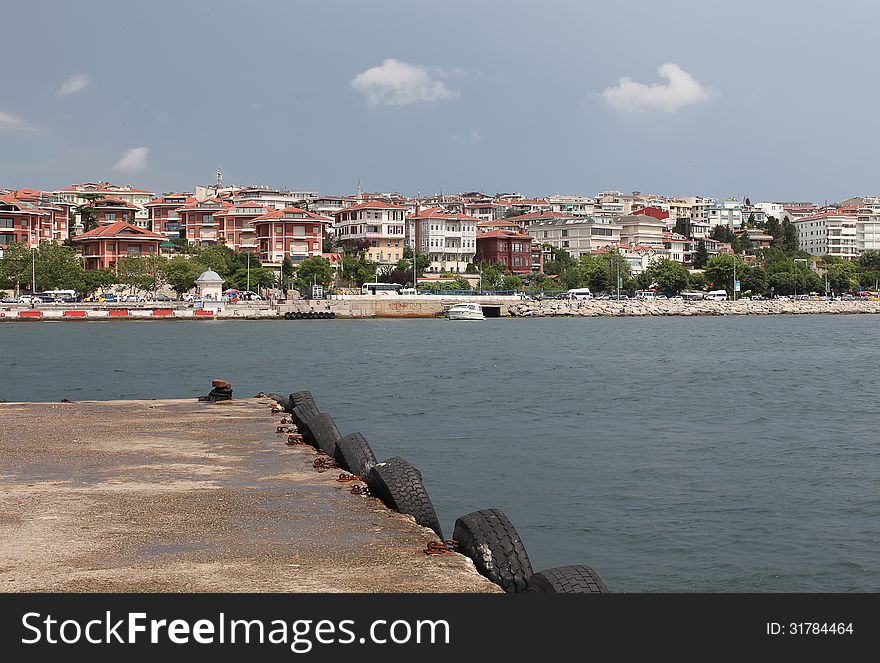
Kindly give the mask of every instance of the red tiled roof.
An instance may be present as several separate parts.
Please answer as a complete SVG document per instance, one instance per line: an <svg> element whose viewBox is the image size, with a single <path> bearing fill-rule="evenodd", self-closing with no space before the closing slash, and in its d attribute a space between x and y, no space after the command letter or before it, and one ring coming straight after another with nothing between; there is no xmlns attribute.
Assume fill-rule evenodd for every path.
<svg viewBox="0 0 880 663"><path fill-rule="evenodd" d="M72 185L59 190L64 192L87 193L97 192L136 193L153 193L146 190L138 189L131 187L116 185L109 185L93 183L85 183L77 185Z"/></svg>
<svg viewBox="0 0 880 663"><path fill-rule="evenodd" d="M410 216L410 218L417 219L428 219L432 218L441 219L457 219L472 221L473 217L462 213L450 212L440 207L432 207L420 211Z"/></svg>
<svg viewBox="0 0 880 663"><path fill-rule="evenodd" d="M363 209L381 209L385 210L390 209L405 209L407 207L391 203L375 200L372 200L344 208L335 214Z"/></svg>
<svg viewBox="0 0 880 663"><path fill-rule="evenodd" d="M532 239L530 235L520 232L521 233L500 229L487 232L479 233L476 239L493 238Z"/></svg>
<svg viewBox="0 0 880 663"><path fill-rule="evenodd" d="M74 242L86 239L95 239L119 237L134 236L140 239L166 241L166 237L123 221L118 221L114 223L100 226L73 238Z"/></svg>
<svg viewBox="0 0 880 663"><path fill-rule="evenodd" d="M170 193L156 198L144 204L145 207L150 206L180 204L190 204L196 202L195 198L188 194L182 193ZM184 203L170 203L165 200L169 198L184 198Z"/></svg>
<svg viewBox="0 0 880 663"><path fill-rule="evenodd" d="M103 206L111 206L117 209L125 209L136 210L139 208L120 199L109 196L92 201L92 207Z"/></svg>

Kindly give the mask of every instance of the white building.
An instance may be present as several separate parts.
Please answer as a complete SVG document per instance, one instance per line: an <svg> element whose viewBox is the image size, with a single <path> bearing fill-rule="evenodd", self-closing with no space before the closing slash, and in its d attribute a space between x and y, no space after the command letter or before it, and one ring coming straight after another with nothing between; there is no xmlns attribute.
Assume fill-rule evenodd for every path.
<svg viewBox="0 0 880 663"><path fill-rule="evenodd" d="M596 203L596 199L591 197L554 194L545 198L550 206L550 211L576 216L585 216L594 214Z"/></svg>
<svg viewBox="0 0 880 663"><path fill-rule="evenodd" d="M233 202L257 202L266 207L281 210L303 202L307 203L318 197L317 192L296 191L292 192L287 192L261 187L245 187L236 191L233 197Z"/></svg>
<svg viewBox="0 0 880 663"><path fill-rule="evenodd" d="M851 210L831 210L791 221L798 231L800 249L816 256L823 256L827 255L836 257L853 258L859 254L857 239L857 215Z"/></svg>
<svg viewBox="0 0 880 663"><path fill-rule="evenodd" d="M584 216L586 217L563 217L547 218L533 223L526 228L526 233L535 239L537 244L548 244L556 248L562 248L575 258L590 254L606 246L620 244L621 225L617 221L619 217Z"/></svg>
<svg viewBox="0 0 880 663"><path fill-rule="evenodd" d="M407 245L418 246L418 252L429 256L431 263L429 269L433 271L464 272L469 264L473 262L476 251L476 231L477 219L465 213L448 211L437 206L419 211L407 219Z"/></svg>
<svg viewBox="0 0 880 663"><path fill-rule="evenodd" d="M867 213L867 210L861 210L858 215L856 223L856 243L858 254L868 250L880 250L880 210L874 213Z"/></svg>
<svg viewBox="0 0 880 663"><path fill-rule="evenodd" d="M663 249L664 235L667 231L666 222L647 215L637 214L620 217L618 221L621 228L620 233L620 243L632 246L649 246Z"/></svg>
<svg viewBox="0 0 880 663"><path fill-rule="evenodd" d="M743 220L742 215L743 203L735 199L724 199L726 200L716 202L708 208L708 221L710 229L720 225L725 225L732 229L741 227Z"/></svg>
<svg viewBox="0 0 880 663"><path fill-rule="evenodd" d="M782 220L785 212L782 203L774 202L759 202L754 205L754 207L764 212L765 217L773 217L780 221Z"/></svg>
<svg viewBox="0 0 880 663"><path fill-rule="evenodd" d="M340 243L356 246L363 246L366 250L366 256L368 260L382 264L396 264L403 256L405 236L406 208L400 205L376 200L372 200L345 208L335 214L335 231L337 239Z"/></svg>

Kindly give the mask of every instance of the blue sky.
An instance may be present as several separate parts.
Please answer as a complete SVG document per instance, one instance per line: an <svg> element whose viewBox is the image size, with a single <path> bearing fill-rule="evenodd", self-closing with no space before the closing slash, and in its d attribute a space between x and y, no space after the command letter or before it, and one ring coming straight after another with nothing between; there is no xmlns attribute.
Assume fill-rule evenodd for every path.
<svg viewBox="0 0 880 663"><path fill-rule="evenodd" d="M876 26L880 17L880 3L850 0L835 2L742 1L723 4L685 1L432 2L381 0L362 2L45 2L31 0L3 8L4 34L0 48L0 186L51 188L100 179L162 191L186 189L212 181L219 166L226 181L349 194L359 177L367 190L407 193L469 190L591 194L607 188L679 195L749 196L754 200L830 200L880 193L880 88L876 84Z"/></svg>

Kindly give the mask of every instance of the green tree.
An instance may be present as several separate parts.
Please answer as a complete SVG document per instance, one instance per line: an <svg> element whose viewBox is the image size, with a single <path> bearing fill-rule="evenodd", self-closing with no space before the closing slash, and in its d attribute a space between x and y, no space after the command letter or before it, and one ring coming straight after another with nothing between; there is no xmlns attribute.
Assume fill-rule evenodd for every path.
<svg viewBox="0 0 880 663"><path fill-rule="evenodd" d="M649 266L646 272L650 280L651 284L655 284L660 291L667 294L676 294L688 288L689 280L689 275L687 269L680 263L667 258L662 258L652 262Z"/></svg>
<svg viewBox="0 0 880 663"><path fill-rule="evenodd" d="M747 233L744 231L736 236L732 245L732 247L735 253L740 254L749 252L753 248L753 244Z"/></svg>
<svg viewBox="0 0 880 663"><path fill-rule="evenodd" d="M195 287L195 280L208 268L203 264L195 259L179 256L175 256L167 261L163 266L164 278L167 283L175 292L179 297Z"/></svg>
<svg viewBox="0 0 880 663"><path fill-rule="evenodd" d="M100 194L83 193L79 196L86 201L74 209L80 215L83 227L83 232L87 232L97 227L97 213L92 204L103 196Z"/></svg>
<svg viewBox="0 0 880 663"><path fill-rule="evenodd" d="M504 211L503 218L507 219L519 216L522 214L522 210L512 206Z"/></svg>
<svg viewBox="0 0 880 663"><path fill-rule="evenodd" d="M289 256L285 255L281 264L281 270L279 276L279 285L282 291L285 292L290 288L293 281L295 268Z"/></svg>
<svg viewBox="0 0 880 663"><path fill-rule="evenodd" d="M732 230L726 225L721 224L713 227L709 237L723 243L733 244L735 236Z"/></svg>
<svg viewBox="0 0 880 663"><path fill-rule="evenodd" d="M741 287L743 292L751 292L757 294L763 294L767 289L767 275L764 269L760 267L747 267L744 271L743 275L739 278L741 282Z"/></svg>
<svg viewBox="0 0 880 663"><path fill-rule="evenodd" d="M776 240L780 238L783 234L782 227L778 219L772 216L768 216L765 225L766 232L770 235Z"/></svg>
<svg viewBox="0 0 880 663"><path fill-rule="evenodd" d="M705 275L707 283L714 288L726 290L729 297L733 298L734 286L734 268L738 276L744 273L744 264L736 255L720 254L711 258L708 262L705 271Z"/></svg>
<svg viewBox="0 0 880 663"><path fill-rule="evenodd" d="M467 279L462 276L457 276L453 283L454 289L459 290L465 291L469 291L473 288L470 283Z"/></svg>
<svg viewBox="0 0 880 663"><path fill-rule="evenodd" d="M422 253L416 253L416 266L417 276L422 276L426 270L430 267L431 263L430 257L426 254ZM412 248L406 245L404 248L402 261L397 265L403 269L408 269L411 274L412 271L412 262L414 253Z"/></svg>
<svg viewBox="0 0 880 663"><path fill-rule="evenodd" d="M512 274L505 274L502 278L500 289L504 291L519 291L523 289L523 281L519 276Z"/></svg>
<svg viewBox="0 0 880 663"><path fill-rule="evenodd" d="M799 237L797 227L786 218L783 222L781 228L781 234L779 238L773 242L772 246L780 248L784 253L794 253L799 251Z"/></svg>
<svg viewBox="0 0 880 663"><path fill-rule="evenodd" d="M165 259L154 255L142 255L140 256L125 256L118 261L116 266L117 278L118 283L126 285L133 289L154 292L164 283L165 269Z"/></svg>
<svg viewBox="0 0 880 663"><path fill-rule="evenodd" d="M295 288L301 293L310 293L312 284L328 286L332 281L336 272L328 259L317 256L303 260L298 266L296 272L296 277L294 283Z"/></svg>
<svg viewBox="0 0 880 663"><path fill-rule="evenodd" d="M700 272L689 272L689 288L696 290L706 290L706 278L704 273Z"/></svg>
<svg viewBox="0 0 880 663"><path fill-rule="evenodd" d="M50 242L43 242L36 252L36 281L38 290L63 289L73 289L80 292L84 285L84 272L82 260L80 253L76 248Z"/></svg>
<svg viewBox="0 0 880 663"><path fill-rule="evenodd" d="M848 260L845 260L828 265L826 274L828 283L831 289L835 292L840 293L852 291L858 284L859 279L857 277L858 273L857 264Z"/></svg>
<svg viewBox="0 0 880 663"><path fill-rule="evenodd" d="M19 296L22 283L29 283L32 269L32 251L23 243L13 243L8 245L0 262L0 287L7 287L14 288L16 297Z"/></svg>
<svg viewBox="0 0 880 663"><path fill-rule="evenodd" d="M860 256L858 260L858 266L861 271L867 271L876 272L880 271L880 251L876 250L865 250Z"/></svg>
<svg viewBox="0 0 880 663"><path fill-rule="evenodd" d="M97 291L104 291L117 282L117 277L113 269L94 269L85 271L83 277L83 282L82 293L87 296Z"/></svg>
<svg viewBox="0 0 880 663"><path fill-rule="evenodd" d="M693 255L692 264L695 269L704 269L709 259L709 256L705 241L704 239L700 239L697 243L696 249Z"/></svg>
<svg viewBox="0 0 880 663"><path fill-rule="evenodd" d="M549 244L544 244L544 247L550 250L551 256L544 266L544 271L546 274L557 275L562 274L566 269L575 265L575 261L569 253L565 249L553 246Z"/></svg>
<svg viewBox="0 0 880 663"><path fill-rule="evenodd" d="M675 224L673 228L673 232L677 233L685 237L690 237L691 229L691 220L686 217L677 218Z"/></svg>

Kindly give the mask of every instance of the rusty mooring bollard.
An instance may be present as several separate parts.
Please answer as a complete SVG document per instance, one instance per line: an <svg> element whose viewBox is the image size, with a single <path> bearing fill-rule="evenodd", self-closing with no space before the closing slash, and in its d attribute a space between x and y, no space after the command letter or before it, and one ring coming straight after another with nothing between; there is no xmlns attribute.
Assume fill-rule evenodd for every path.
<svg viewBox="0 0 880 663"><path fill-rule="evenodd" d="M231 382L220 379L214 379L212 382L212 389L207 396L198 398L200 402L208 402L227 401L232 400L232 395L233 391Z"/></svg>

